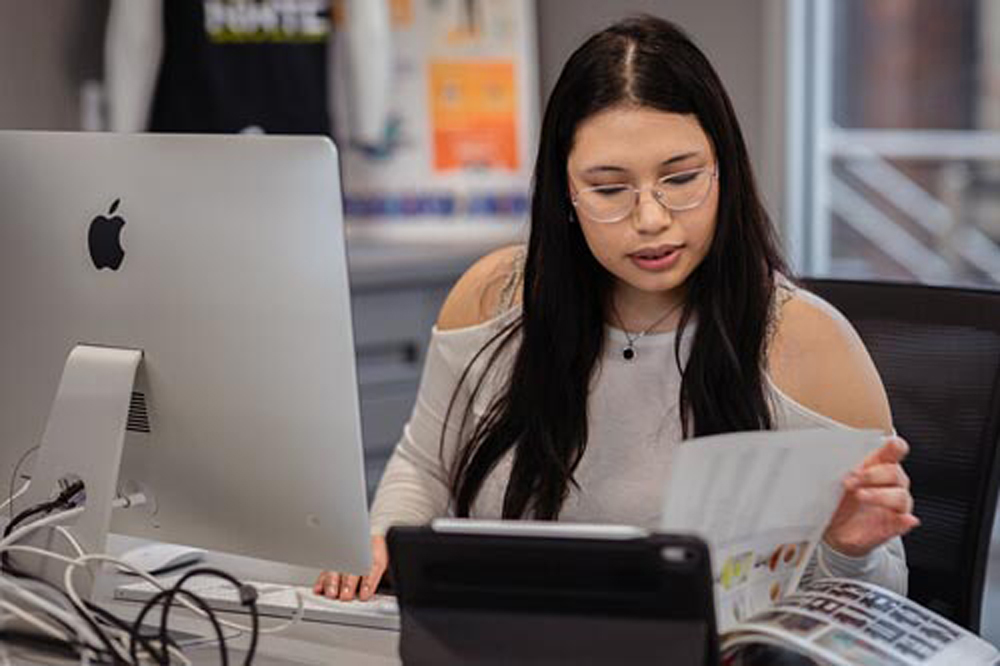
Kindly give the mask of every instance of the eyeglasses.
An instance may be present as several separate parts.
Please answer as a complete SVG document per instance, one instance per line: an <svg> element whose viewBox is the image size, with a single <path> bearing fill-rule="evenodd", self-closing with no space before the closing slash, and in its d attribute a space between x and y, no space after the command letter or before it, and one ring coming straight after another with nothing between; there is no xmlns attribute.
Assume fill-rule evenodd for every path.
<svg viewBox="0 0 1000 666"><path fill-rule="evenodd" d="M583 189L575 193L572 200L574 207L589 219L599 223L613 223L618 222L630 216L638 204L642 192L647 188L637 188L628 184L608 184ZM718 176L718 162L711 167L702 167L671 174L662 178L651 188L654 199L669 211L684 211L698 207L707 199L713 182Z"/></svg>

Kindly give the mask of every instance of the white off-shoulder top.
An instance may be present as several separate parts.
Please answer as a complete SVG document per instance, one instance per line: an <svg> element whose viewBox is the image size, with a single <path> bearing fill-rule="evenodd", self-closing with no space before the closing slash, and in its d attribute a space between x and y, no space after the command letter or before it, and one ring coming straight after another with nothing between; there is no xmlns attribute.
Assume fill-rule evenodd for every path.
<svg viewBox="0 0 1000 666"><path fill-rule="evenodd" d="M578 486L571 489L558 518L563 521L628 524L653 529L658 527L665 479L675 451L682 439L679 412L680 373L674 354L675 332L646 335L635 343L636 358L626 362L620 351L628 340L621 330L608 326L605 348L593 380L588 405L588 444L574 475ZM465 381L454 406L442 447L441 435L448 407L463 371L483 345L502 328L520 316L520 306L513 306L502 314L479 325L458 329L433 331L414 409L382 478L370 513L373 534L383 534L392 525L427 524L432 518L450 515L449 470L458 452L458 427L472 388L484 372L486 354L482 354ZM824 545L819 548L809 574L859 578L905 594L907 573L902 542L897 538L860 559L843 555ZM789 397L767 379L775 428L847 427L809 409ZM511 451L490 473L473 505L472 518L501 518L504 494L513 459ZM515 339L484 381L483 389L472 406L474 419L483 415L492 397L505 385L511 355L517 343ZM681 359L684 363L695 329L689 325L681 344Z"/></svg>

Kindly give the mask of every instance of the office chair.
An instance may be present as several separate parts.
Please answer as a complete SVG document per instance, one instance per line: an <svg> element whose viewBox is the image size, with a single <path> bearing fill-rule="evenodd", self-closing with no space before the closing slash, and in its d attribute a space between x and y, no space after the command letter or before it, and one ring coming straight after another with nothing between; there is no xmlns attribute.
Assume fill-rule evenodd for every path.
<svg viewBox="0 0 1000 666"><path fill-rule="evenodd" d="M908 441L912 450L904 466L912 481L915 510L923 524L904 538L909 569L909 597L978 634L985 575L996 504L999 469L997 449L1000 432L1000 291L825 279L805 279L802 285L832 304L848 318L862 337L886 386L896 431Z"/></svg>

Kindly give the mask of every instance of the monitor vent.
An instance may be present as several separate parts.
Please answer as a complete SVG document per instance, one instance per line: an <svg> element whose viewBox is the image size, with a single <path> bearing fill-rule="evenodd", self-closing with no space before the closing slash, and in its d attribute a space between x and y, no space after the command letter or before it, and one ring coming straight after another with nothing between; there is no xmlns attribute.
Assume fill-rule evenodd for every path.
<svg viewBox="0 0 1000 666"><path fill-rule="evenodd" d="M145 394L140 392L133 392L131 395L126 431L148 434L151 432L146 401Z"/></svg>

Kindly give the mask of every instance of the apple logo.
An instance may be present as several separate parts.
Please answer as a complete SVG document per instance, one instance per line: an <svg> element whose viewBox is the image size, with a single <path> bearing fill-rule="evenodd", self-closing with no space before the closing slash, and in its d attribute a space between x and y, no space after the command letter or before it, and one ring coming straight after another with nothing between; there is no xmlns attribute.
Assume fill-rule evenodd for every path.
<svg viewBox="0 0 1000 666"><path fill-rule="evenodd" d="M125 253L120 241L121 231L126 221L120 216L114 215L120 203L120 199L116 199L111 206L106 216L100 215L94 218L90 225L88 238L90 256L96 268L101 269L108 268L114 271L118 270L123 261Z"/></svg>

